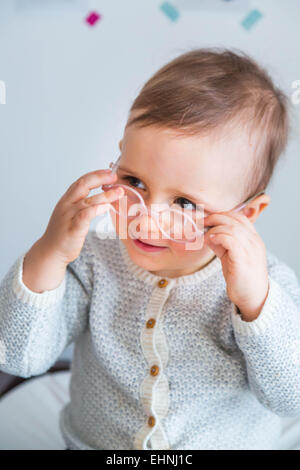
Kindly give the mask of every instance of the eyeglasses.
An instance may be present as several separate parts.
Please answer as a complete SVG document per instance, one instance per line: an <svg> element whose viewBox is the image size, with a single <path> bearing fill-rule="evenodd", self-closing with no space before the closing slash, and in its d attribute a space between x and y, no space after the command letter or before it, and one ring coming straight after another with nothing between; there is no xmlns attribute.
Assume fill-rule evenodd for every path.
<svg viewBox="0 0 300 470"><path fill-rule="evenodd" d="M197 207L192 209L182 208L177 204L172 204L171 207L168 203L156 204L152 204L150 209L148 209L142 196L138 191L127 185L119 183L102 185L102 190L107 191L113 188L122 187L124 191L123 196L117 200L109 204L111 210L123 218L128 220L133 219L128 228L132 235L138 239L138 232L133 233L137 228L138 216L150 215L150 218L155 221L158 228L166 238L178 243L183 243L187 244L188 249L200 249L203 244L203 234L212 227L204 227L204 213L209 214L212 212L204 211L204 204L192 204ZM244 207L252 200L264 193L263 190L232 209L232 211L239 211ZM108 167L116 174L121 155L114 164L112 161ZM212 213L219 213L216 210Z"/></svg>

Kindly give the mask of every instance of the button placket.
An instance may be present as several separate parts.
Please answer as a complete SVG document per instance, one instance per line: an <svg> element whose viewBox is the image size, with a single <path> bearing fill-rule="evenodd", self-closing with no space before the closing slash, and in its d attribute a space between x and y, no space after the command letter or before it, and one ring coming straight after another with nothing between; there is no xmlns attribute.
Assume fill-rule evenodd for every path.
<svg viewBox="0 0 300 470"><path fill-rule="evenodd" d="M144 409L148 417L143 427L137 433L135 439L135 448L140 449L147 449L146 444L150 438L153 449L170 449L167 437L161 424L161 419L167 415L169 404L169 390L168 381L164 372L168 359L168 347L160 320L162 310L173 284L162 277L156 284L149 302L147 309L145 325L141 332L141 344L144 354L149 366L149 371L141 385L140 390L140 394Z"/></svg>

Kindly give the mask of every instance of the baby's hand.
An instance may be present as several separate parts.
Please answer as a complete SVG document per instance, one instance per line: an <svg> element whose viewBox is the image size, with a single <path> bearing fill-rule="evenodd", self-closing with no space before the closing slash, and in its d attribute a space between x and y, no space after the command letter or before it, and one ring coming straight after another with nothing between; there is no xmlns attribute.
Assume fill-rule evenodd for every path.
<svg viewBox="0 0 300 470"><path fill-rule="evenodd" d="M204 225L213 227L206 232L204 236L204 241L216 255L221 260L223 273L227 286L227 293L231 301L237 306L240 311L244 321L251 321L259 316L268 294L269 286L266 252L264 244L261 238L256 231L252 222L243 214L235 212L225 212L218 214L211 214L204 219Z"/></svg>
<svg viewBox="0 0 300 470"><path fill-rule="evenodd" d="M88 233L91 220L109 209L109 203L115 201L122 196L124 192L123 188L111 189L88 198L90 190L105 184L113 184L116 179L116 175L104 170L98 170L86 174L82 176L70 186L55 207L46 230L44 234L39 241L39 246L43 246L43 252L49 254L54 258L60 260L67 265L79 256L87 234Z"/></svg>

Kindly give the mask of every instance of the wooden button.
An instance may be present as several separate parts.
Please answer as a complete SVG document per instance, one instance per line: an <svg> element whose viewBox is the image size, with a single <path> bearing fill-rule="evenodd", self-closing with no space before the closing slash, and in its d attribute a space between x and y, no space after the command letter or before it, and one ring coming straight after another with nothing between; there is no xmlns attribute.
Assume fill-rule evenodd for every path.
<svg viewBox="0 0 300 470"><path fill-rule="evenodd" d="M152 427L155 425L155 418L154 416L150 416L148 419L148 424L151 428Z"/></svg>
<svg viewBox="0 0 300 470"><path fill-rule="evenodd" d="M154 376L158 375L159 371L159 367L157 365L153 365L150 370L150 373L153 377Z"/></svg>
<svg viewBox="0 0 300 470"><path fill-rule="evenodd" d="M155 324L156 320L153 318L151 318L147 321L146 326L148 328L153 328Z"/></svg>
<svg viewBox="0 0 300 470"><path fill-rule="evenodd" d="M165 279L161 279L158 283L158 287L162 288L167 286L168 285L168 281Z"/></svg>

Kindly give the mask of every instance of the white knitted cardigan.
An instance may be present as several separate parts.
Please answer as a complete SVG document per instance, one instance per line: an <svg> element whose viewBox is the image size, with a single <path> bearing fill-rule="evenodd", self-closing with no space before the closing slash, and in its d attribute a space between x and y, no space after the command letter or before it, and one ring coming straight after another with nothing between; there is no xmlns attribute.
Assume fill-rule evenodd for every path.
<svg viewBox="0 0 300 470"><path fill-rule="evenodd" d="M202 280L221 269L221 265L220 261L216 256L205 269L197 272L192 276L184 276L177 278L161 278L141 268L133 263L124 245L120 243L121 252L128 268L131 272L139 278L151 283L155 282L156 286L149 301L145 317L145 324L141 331L140 340L144 355L148 363L150 374L147 374L141 385L140 392L140 398L147 416L153 417L156 424L153 428L150 427L147 420L137 433L134 440L134 445L135 449L147 449L147 442L150 438L151 448L165 450L170 449L170 445L167 437L161 422L163 418L167 415L169 407L169 389L168 380L164 371L167 365L169 357L169 351L164 332L162 327L161 316L163 308L169 296L170 290L177 285L183 285ZM159 371L158 375L152 375L151 370L153 366L157 366Z"/></svg>
<svg viewBox="0 0 300 470"><path fill-rule="evenodd" d="M270 449L275 447L280 431L280 416L300 416L300 290L294 271L268 252L270 291L261 313L252 323L243 321L228 298L220 260L216 257L200 271L177 278L159 277L134 264L120 239L100 239L95 232L89 232L79 257L69 265L63 282L56 289L39 294L29 290L22 281L23 254L14 263L0 284L0 341L5 347L5 363L0 366L3 371L26 377L43 373L54 363L68 344L75 342L70 389L71 400L61 412L60 427L67 446L72 449Z"/></svg>

